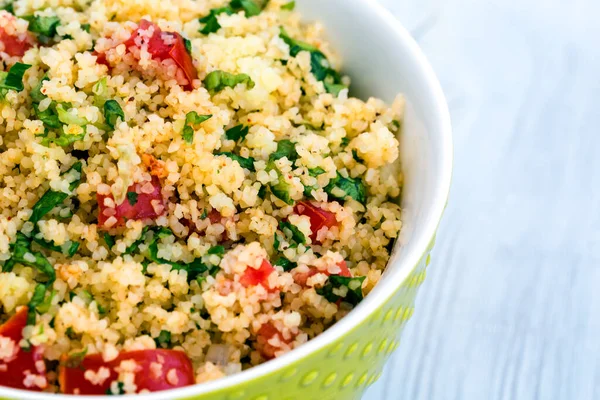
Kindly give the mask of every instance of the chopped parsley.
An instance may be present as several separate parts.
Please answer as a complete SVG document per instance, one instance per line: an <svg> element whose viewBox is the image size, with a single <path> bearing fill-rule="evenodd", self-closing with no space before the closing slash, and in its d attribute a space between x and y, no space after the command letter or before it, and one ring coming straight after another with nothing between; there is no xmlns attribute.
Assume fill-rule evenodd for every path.
<svg viewBox="0 0 600 400"><path fill-rule="evenodd" d="M114 237L107 233L104 233L103 237L105 242L109 248L109 249L113 249L111 248L114 247L115 243L116 243Z"/></svg>
<svg viewBox="0 0 600 400"><path fill-rule="evenodd" d="M251 17L256 16L260 14L264 8L268 0L231 0L231 7L236 10L243 9L247 18Z"/></svg>
<svg viewBox="0 0 600 400"><path fill-rule="evenodd" d="M49 189L32 208L33 212L29 219L29 221L35 224L40 220L55 207L63 203L69 196L69 194L63 192L59 192ZM70 183L69 190L72 192L78 187L81 182L82 162L77 162L62 175L68 174L72 171L76 171L78 173L79 177Z"/></svg>
<svg viewBox="0 0 600 400"><path fill-rule="evenodd" d="M127 192L126 196L128 201L131 206L135 206L137 204L138 198L138 193L134 192Z"/></svg>
<svg viewBox="0 0 600 400"><path fill-rule="evenodd" d="M216 255L222 258L225 252L225 250L224 246L220 245L218 245L210 248L207 252L207 254L212 255Z"/></svg>
<svg viewBox="0 0 600 400"><path fill-rule="evenodd" d="M159 335L155 340L157 347L161 347L164 348L168 347L171 341L171 332L162 329Z"/></svg>
<svg viewBox="0 0 600 400"><path fill-rule="evenodd" d="M60 24L60 19L56 16L27 16L23 18L29 21L28 29L29 31L37 34L38 41L44 44L48 44L51 40L57 33L57 29Z"/></svg>
<svg viewBox="0 0 600 400"><path fill-rule="evenodd" d="M207 16L200 18L199 22L205 25L198 31L205 35L216 32L221 28L217 16L223 14L231 15L239 12L243 10L247 18L260 14L266 5L267 0L232 0L228 6L212 9Z"/></svg>
<svg viewBox="0 0 600 400"><path fill-rule="evenodd" d="M274 265L282 267L285 272L288 272L297 267L297 264L291 261L284 257L281 257L275 261Z"/></svg>
<svg viewBox="0 0 600 400"><path fill-rule="evenodd" d="M254 162L254 158L251 157L245 158L241 156L235 154L231 152L218 152L214 154L217 155L221 155L226 156L230 158L235 161L237 161L240 166L252 172L255 172Z"/></svg>
<svg viewBox="0 0 600 400"><path fill-rule="evenodd" d="M32 297L28 304L29 311L28 309L27 325L34 325L36 321L36 308L44 302L46 291L46 285L42 284L37 284L34 290Z"/></svg>
<svg viewBox="0 0 600 400"><path fill-rule="evenodd" d="M115 100L107 100L104 104L104 116L107 124L114 130L115 127L119 119L124 122L125 116L123 111L119 103Z"/></svg>
<svg viewBox="0 0 600 400"><path fill-rule="evenodd" d="M281 8L282 10L293 11L295 7L296 3L295 1L291 1L281 6Z"/></svg>
<svg viewBox="0 0 600 400"><path fill-rule="evenodd" d="M270 155L269 160L274 161L286 157L289 161L293 162L298 159L298 155L295 148L295 144L289 140L285 139L278 142L276 151Z"/></svg>
<svg viewBox="0 0 600 400"><path fill-rule="evenodd" d="M249 127L242 124L241 124L226 130L225 134L227 139L230 140L236 141L244 140L247 135L249 132Z"/></svg>
<svg viewBox="0 0 600 400"><path fill-rule="evenodd" d="M42 253L31 250L31 239L22 233L17 233L15 243L10 244L11 257L4 265L1 272L11 272L15 264L22 264L34 268L47 277L47 285L49 285L55 281L56 277L56 273L53 266Z"/></svg>
<svg viewBox="0 0 600 400"><path fill-rule="evenodd" d="M248 74L233 74L219 70L215 70L207 75L204 80L204 84L208 91L212 94L219 92L227 87L235 88L239 84L245 84L248 89L254 89L255 83Z"/></svg>
<svg viewBox="0 0 600 400"><path fill-rule="evenodd" d="M23 77L25 73L31 66L31 65L18 62L11 66L8 72L0 72L0 87L5 95L6 90L14 90L18 92L24 90Z"/></svg>
<svg viewBox="0 0 600 400"><path fill-rule="evenodd" d="M302 51L309 51L311 58L311 71L317 80L322 81L327 92L333 94L334 96L338 96L340 91L347 87L342 82L342 77L337 71L332 68L330 63L324 54L314 46L300 40L296 40L289 36L283 27L280 30L280 37L290 48L290 56L295 57Z"/></svg>
<svg viewBox="0 0 600 400"><path fill-rule="evenodd" d="M332 198L343 202L348 197L350 197L356 201L364 205L366 204L367 194L367 190L361 178L357 178L343 177L338 173L337 177L330 181L330 182L324 189L327 194Z"/></svg>
<svg viewBox="0 0 600 400"><path fill-rule="evenodd" d="M272 170L276 170L278 176L278 180L275 184L271 183L269 185L270 190L273 195L283 201L289 205L293 205L294 201L291 197L289 190L291 185L286 181L284 176L281 172L275 165L274 161L270 160L267 164L266 169L268 172Z"/></svg>
<svg viewBox="0 0 600 400"><path fill-rule="evenodd" d="M194 131L197 126L202 123L206 121L212 117L212 115L200 115L195 111L191 111L186 114L185 125L182 132L182 136L185 141L190 144L193 143L194 135Z"/></svg>
<svg viewBox="0 0 600 400"><path fill-rule="evenodd" d="M362 284L366 277L345 277L337 275L330 275L327 282L322 288L315 290L318 294L326 298L330 302L334 303L340 300L355 306L363 299Z"/></svg>
<svg viewBox="0 0 600 400"><path fill-rule="evenodd" d="M279 221L279 228L282 232L286 234L287 237L291 238L291 240L297 244L306 244L306 238L304 234L295 226L288 221Z"/></svg>
<svg viewBox="0 0 600 400"><path fill-rule="evenodd" d="M229 6L217 8L210 10L209 15L199 19L200 24L201 23L205 25L198 31L205 35L216 32L221 28L221 26L218 21L217 16L225 12L228 15L232 15L235 11Z"/></svg>

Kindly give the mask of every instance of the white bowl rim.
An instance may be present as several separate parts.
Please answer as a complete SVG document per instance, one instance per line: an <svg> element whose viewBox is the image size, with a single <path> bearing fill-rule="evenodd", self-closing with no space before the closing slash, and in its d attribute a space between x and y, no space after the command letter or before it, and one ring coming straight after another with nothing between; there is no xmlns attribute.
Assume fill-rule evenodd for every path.
<svg viewBox="0 0 600 400"><path fill-rule="evenodd" d="M442 150L439 172L436 176L436 184L432 205L423 224L422 234L410 239L415 243L404 257L402 261L404 265L392 272L379 282L373 290L352 312L321 334L300 347L275 359L236 374L213 381L172 390L146 394L126 395L118 396L125 399L150 400L179 399L214 393L228 388L232 388L273 373L304 358L336 341L355 328L372 315L371 310L377 310L394 294L423 256L434 237L446 205L450 188L453 162L453 150L451 120L445 96L434 70L418 45L409 33L394 16L377 1L367 0L353 0L360 2L367 2L373 13L384 23L395 32L401 42L408 47L425 77L426 84L423 90L429 90L434 100L432 110L437 117L436 127L441 133L437 139L441 141ZM76 397L71 395L44 393L8 388L0 386L0 397L11 399L54 400L71 400ZM84 396L90 400L101 399L106 400L107 396Z"/></svg>

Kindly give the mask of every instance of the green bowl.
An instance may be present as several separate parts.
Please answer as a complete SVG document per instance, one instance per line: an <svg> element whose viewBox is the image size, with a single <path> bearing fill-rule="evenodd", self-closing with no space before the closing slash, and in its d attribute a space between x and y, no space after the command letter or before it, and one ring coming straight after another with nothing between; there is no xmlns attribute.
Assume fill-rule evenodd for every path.
<svg viewBox="0 0 600 400"><path fill-rule="evenodd" d="M344 71L353 78L353 95L360 97L376 96L391 102L398 93L404 93L407 101L406 114L400 139L403 174L405 178L402 198L403 228L387 269L378 285L350 314L321 335L287 354L241 373L215 381L175 390L135 396L139 400L173 400L177 399L214 400L258 400L359 399L367 387L378 379L387 359L399 345L402 330L413 314L417 290L424 280L437 228L447 201L452 169L452 145L450 119L444 95L432 69L415 42L394 17L372 0L297 0L297 7L306 19L322 21L335 48L340 52L344 62ZM68 400L74 396L43 394L0 387L0 399ZM87 396L86 398L108 398Z"/></svg>

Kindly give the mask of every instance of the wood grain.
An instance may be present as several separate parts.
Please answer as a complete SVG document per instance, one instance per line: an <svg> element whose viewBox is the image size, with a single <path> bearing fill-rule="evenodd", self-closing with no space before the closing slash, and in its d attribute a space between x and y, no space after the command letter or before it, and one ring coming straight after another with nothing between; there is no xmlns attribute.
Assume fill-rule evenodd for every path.
<svg viewBox="0 0 600 400"><path fill-rule="evenodd" d="M450 202L441 227L428 276L418 298L416 311L403 336L402 343L380 379L365 395L364 400L467 400L600 399L600 231L600 93L600 3L596 0L380 0L410 29L430 59L441 80L451 108L455 139L455 170Z"/></svg>

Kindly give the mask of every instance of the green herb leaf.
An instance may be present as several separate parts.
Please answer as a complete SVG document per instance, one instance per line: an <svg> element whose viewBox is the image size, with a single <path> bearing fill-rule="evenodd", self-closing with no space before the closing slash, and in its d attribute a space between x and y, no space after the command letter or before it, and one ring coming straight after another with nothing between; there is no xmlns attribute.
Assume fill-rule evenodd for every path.
<svg viewBox="0 0 600 400"><path fill-rule="evenodd" d="M281 8L282 10L293 11L295 7L296 3L295 1L291 1L281 6Z"/></svg>
<svg viewBox="0 0 600 400"><path fill-rule="evenodd" d="M295 226L288 221L280 221L279 226L280 230L286 234L286 236L290 237L292 241L298 244L306 244L306 238L304 234Z"/></svg>
<svg viewBox="0 0 600 400"><path fill-rule="evenodd" d="M74 256L77 252L79 248L80 244L79 242L76 242L72 241L67 251L67 255L70 257Z"/></svg>
<svg viewBox="0 0 600 400"><path fill-rule="evenodd" d="M284 257L280 257L274 264L275 266L279 266L283 268L284 271L288 272L297 267L297 264L291 261Z"/></svg>
<svg viewBox="0 0 600 400"><path fill-rule="evenodd" d="M57 32L57 28L60 24L60 20L58 17L54 16L47 17L43 16L27 16L23 18L29 21L28 30L34 33L38 34L38 40L44 44L46 44L55 36Z"/></svg>
<svg viewBox="0 0 600 400"><path fill-rule="evenodd" d="M10 270L14 264L19 263L36 269L48 278L48 285L55 281L56 275L54 268L50 262L45 258L43 254L31 250L31 240L23 234L19 232L17 234L15 243L10 245L11 251L11 258L5 265L2 272L9 272L4 269Z"/></svg>
<svg viewBox="0 0 600 400"><path fill-rule="evenodd" d="M174 235L171 230L163 227L159 227L154 232L154 237L148 248L149 259L158 264L163 264L170 265L173 270L183 270L187 271L187 277L188 281L192 281L199 275L207 271L208 267L202 263L199 258L188 264L171 261L158 257L158 241L163 238Z"/></svg>
<svg viewBox="0 0 600 400"><path fill-rule="evenodd" d="M185 47L187 52L191 55L192 51L192 44L190 40L186 38L183 38Z"/></svg>
<svg viewBox="0 0 600 400"><path fill-rule="evenodd" d="M56 206L63 203L69 196L69 195L63 192L58 192L49 189L32 208L33 211L29 221L35 224ZM70 183L69 189L73 192L78 187L81 182L82 162L75 162L63 175L69 174L75 170L78 174L80 176Z"/></svg>
<svg viewBox="0 0 600 400"><path fill-rule="evenodd" d="M15 15L14 7L13 3L15 3L12 1L7 1L0 9L0 10L4 10L8 12L13 15Z"/></svg>
<svg viewBox="0 0 600 400"><path fill-rule="evenodd" d="M284 157L286 157L289 161L293 162L298 159L298 155L295 148L295 144L289 140L285 139L278 142L276 151L270 155L269 160L274 161Z"/></svg>
<svg viewBox="0 0 600 400"><path fill-rule="evenodd" d="M327 282L322 288L315 290L318 294L326 298L330 302L334 303L341 300L354 306L358 304L363 299L362 284L366 277L345 277L337 275L330 275ZM341 288L343 287L347 288L347 290ZM342 295L345 291L346 293Z"/></svg>
<svg viewBox="0 0 600 400"><path fill-rule="evenodd" d="M185 124L184 128L182 132L182 136L187 143L193 143L194 131L198 125L206 121L212 117L212 115L200 115L195 111L191 111L186 114Z"/></svg>
<svg viewBox="0 0 600 400"><path fill-rule="evenodd" d="M269 186L272 194L289 205L293 205L294 201L291 197L289 190L290 190L290 184L285 181L285 177L281 172L275 165L274 161L268 161L266 169L267 171L276 170L278 177L277 183L274 184L270 183Z"/></svg>
<svg viewBox="0 0 600 400"><path fill-rule="evenodd" d="M104 114L106 123L114 130L115 127L120 117L120 121L125 121L125 116L123 111L119 103L115 100L107 100L104 104Z"/></svg>
<svg viewBox="0 0 600 400"><path fill-rule="evenodd" d="M273 247L275 251L280 251L280 247L281 241L278 234L276 233L275 232L274 239Z"/></svg>
<svg viewBox="0 0 600 400"><path fill-rule="evenodd" d="M266 5L266 1L256 0L231 0L231 6L236 10L243 9L247 18L259 15L262 11Z"/></svg>
<svg viewBox="0 0 600 400"><path fill-rule="evenodd" d="M247 135L249 132L249 127L246 126L242 124L235 126L225 131L226 139L235 141L244 140Z"/></svg>
<svg viewBox="0 0 600 400"><path fill-rule="evenodd" d="M350 197L362 204L366 204L367 195L367 191L363 181L359 178L346 178L338 174L338 176L334 179L324 188L325 192L329 194L330 197L339 201L343 201L348 197Z"/></svg>
<svg viewBox="0 0 600 400"><path fill-rule="evenodd" d="M225 250L224 246L220 245L218 245L210 248L207 252L207 254L212 255L217 255L220 257L224 256Z"/></svg>
<svg viewBox="0 0 600 400"><path fill-rule="evenodd" d="M157 345L157 347L161 347L165 348L168 347L171 341L171 332L162 329L159 335L155 340Z"/></svg>
<svg viewBox="0 0 600 400"><path fill-rule="evenodd" d="M19 92L24 89L23 80L24 73L32 66L30 65L17 62L10 68L8 72L0 83L0 88L5 89L10 89Z"/></svg>
<svg viewBox="0 0 600 400"><path fill-rule="evenodd" d="M280 30L280 37L290 48L290 56L295 57L302 51L306 51L310 52L311 60L311 71L317 80L323 81L326 91L333 94L337 97L340 91L346 87L342 82L342 76L335 70L334 70L324 54L314 46L302 41L296 40L289 36L283 27Z"/></svg>
<svg viewBox="0 0 600 400"><path fill-rule="evenodd" d="M112 249L116 243L114 237L107 233L104 233L103 237L105 242L109 248L110 249Z"/></svg>
<svg viewBox="0 0 600 400"><path fill-rule="evenodd" d="M56 110L58 117L58 119L61 123L69 125L71 124L73 125L84 126L88 124L88 121L84 118L75 115L69 112L65 109L63 104L56 104Z"/></svg>
<svg viewBox="0 0 600 400"><path fill-rule="evenodd" d="M217 155L221 155L226 156L230 158L235 161L237 161L240 166L252 172L255 172L254 161L255 161L253 157L245 158L237 155L231 152L218 152L214 154Z"/></svg>
<svg viewBox="0 0 600 400"><path fill-rule="evenodd" d="M51 143L53 143L58 146L63 147L67 147L74 143L85 139L85 135L86 135L85 131L80 134L65 134L67 133L59 134L54 137L44 137L42 140L42 145L49 147Z"/></svg>
<svg viewBox="0 0 600 400"><path fill-rule="evenodd" d="M230 73L219 70L215 70L207 75L204 81L204 85L211 94L217 93L227 87L235 88L239 84L245 84L248 89L254 89L255 83L248 74L239 74L235 75Z"/></svg>
<svg viewBox="0 0 600 400"><path fill-rule="evenodd" d="M142 230L140 237L129 246L125 250L124 254L131 254L136 251L139 247L139 245L143 243L145 239L145 236L149 229L149 227L145 226Z"/></svg>
<svg viewBox="0 0 600 400"><path fill-rule="evenodd" d="M50 294L45 296L44 300L36 307L36 309L40 314L44 314L47 313L52 305L52 302L58 293L54 290L52 290Z"/></svg>
<svg viewBox="0 0 600 400"><path fill-rule="evenodd" d="M199 19L199 22L205 24L204 27L199 30L200 33L207 35L211 33L217 32L221 27L221 26L218 22L217 16L220 14L225 13L231 16L235 11L229 6L226 7L212 9L208 15L204 17Z"/></svg>
<svg viewBox="0 0 600 400"><path fill-rule="evenodd" d="M127 192L126 196L128 201L131 206L135 206L137 203L138 197L138 193L134 192Z"/></svg>
<svg viewBox="0 0 600 400"><path fill-rule="evenodd" d="M28 310L27 325L34 325L36 321L36 308L44 301L46 290L46 285L42 284L39 284L35 287L33 295L28 304Z"/></svg>
<svg viewBox="0 0 600 400"><path fill-rule="evenodd" d="M119 381L118 383L117 381L117 391L115 392L113 392L112 388L109 388L107 389L105 394L110 396L115 395L121 395L126 394L124 388L124 383Z"/></svg>
<svg viewBox="0 0 600 400"><path fill-rule="evenodd" d="M81 27L82 30L88 33L90 33L91 27L92 26L88 23L84 23L86 24L82 24Z"/></svg>

